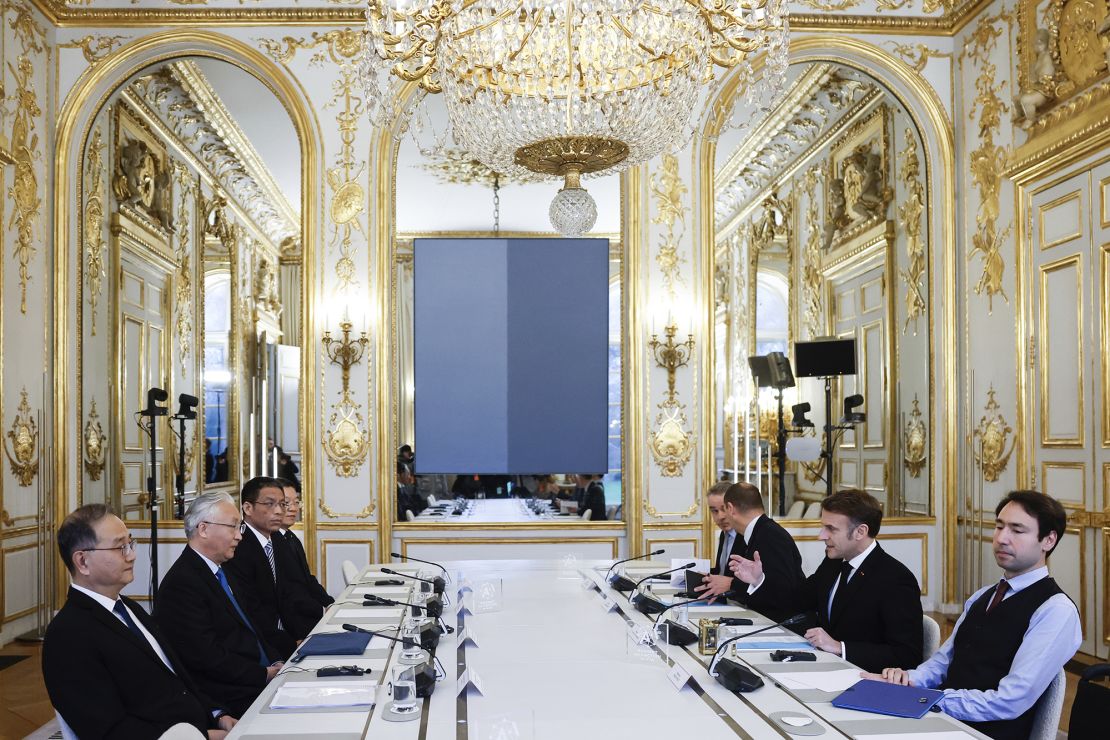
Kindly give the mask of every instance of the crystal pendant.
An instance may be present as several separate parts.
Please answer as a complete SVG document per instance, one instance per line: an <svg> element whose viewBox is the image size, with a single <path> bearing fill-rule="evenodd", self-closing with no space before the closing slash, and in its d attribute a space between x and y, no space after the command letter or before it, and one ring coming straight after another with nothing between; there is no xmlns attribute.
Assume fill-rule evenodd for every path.
<svg viewBox="0 0 1110 740"><path fill-rule="evenodd" d="M595 201L585 189L580 187L563 187L557 194L551 203L549 209L550 222L557 232L568 237L578 237L592 229L597 219L597 210Z"/></svg>

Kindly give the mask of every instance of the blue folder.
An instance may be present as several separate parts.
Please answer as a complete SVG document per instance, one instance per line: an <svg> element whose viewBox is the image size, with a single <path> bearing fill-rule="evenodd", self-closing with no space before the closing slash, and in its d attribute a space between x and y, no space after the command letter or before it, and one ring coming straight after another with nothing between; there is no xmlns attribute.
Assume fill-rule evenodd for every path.
<svg viewBox="0 0 1110 740"><path fill-rule="evenodd" d="M942 691L888 683L869 679L863 679L844 691L831 702L835 707L849 709L907 718L920 718L934 706L944 695Z"/></svg>
<svg viewBox="0 0 1110 740"><path fill-rule="evenodd" d="M299 646L296 652L299 657L321 655L362 655L371 637L371 634L351 632L340 632L338 633L321 633L312 635Z"/></svg>

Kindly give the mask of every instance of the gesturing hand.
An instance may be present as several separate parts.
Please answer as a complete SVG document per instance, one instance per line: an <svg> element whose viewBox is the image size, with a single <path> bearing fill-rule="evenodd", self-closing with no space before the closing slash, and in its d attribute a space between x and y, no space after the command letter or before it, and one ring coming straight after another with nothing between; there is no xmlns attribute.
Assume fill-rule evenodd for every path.
<svg viewBox="0 0 1110 740"><path fill-rule="evenodd" d="M703 583L693 589L701 597L713 597L707 602L710 604L714 603L717 596L730 590L732 583L732 578L725 575L709 575L704 578Z"/></svg>
<svg viewBox="0 0 1110 740"><path fill-rule="evenodd" d="M747 584L755 584L759 583L763 576L763 568L758 551L755 551L753 560L749 560L739 555L732 555L729 560L728 567L738 579Z"/></svg>

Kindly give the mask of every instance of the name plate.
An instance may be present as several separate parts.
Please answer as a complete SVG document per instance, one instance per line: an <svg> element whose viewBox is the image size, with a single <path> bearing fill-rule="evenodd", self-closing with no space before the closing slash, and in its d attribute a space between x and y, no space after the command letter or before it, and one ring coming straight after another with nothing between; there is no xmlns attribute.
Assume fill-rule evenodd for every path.
<svg viewBox="0 0 1110 740"><path fill-rule="evenodd" d="M473 627L464 627L460 632L457 637L459 645L464 645L468 642L475 648L479 647L479 642Z"/></svg>
<svg viewBox="0 0 1110 740"><path fill-rule="evenodd" d="M587 591L594 590L600 590L594 580L584 575L581 585L583 589Z"/></svg>
<svg viewBox="0 0 1110 740"><path fill-rule="evenodd" d="M601 602L603 610L606 612L611 612L617 609L617 605L611 597L605 596Z"/></svg>
<svg viewBox="0 0 1110 740"><path fill-rule="evenodd" d="M690 674L680 665L676 663L667 672L667 678L677 691L681 691L689 682L691 678Z"/></svg>
<svg viewBox="0 0 1110 740"><path fill-rule="evenodd" d="M483 682L477 671L472 667L468 667L458 679L458 695L462 695L468 688L472 688L477 691L480 695L484 695L483 686Z"/></svg>
<svg viewBox="0 0 1110 740"><path fill-rule="evenodd" d="M458 614L464 614L473 615L474 611L473 604L469 598L461 598L458 602Z"/></svg>

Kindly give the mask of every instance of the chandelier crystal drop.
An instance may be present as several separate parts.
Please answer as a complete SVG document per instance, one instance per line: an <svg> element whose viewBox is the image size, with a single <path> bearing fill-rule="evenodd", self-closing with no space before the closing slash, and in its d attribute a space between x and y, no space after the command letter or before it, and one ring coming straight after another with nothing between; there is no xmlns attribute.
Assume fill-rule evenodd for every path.
<svg viewBox="0 0 1110 740"><path fill-rule="evenodd" d="M382 121L406 115L395 103L389 77L418 85L422 93L443 94L454 141L490 169L522 182L560 176L566 182L560 193L581 190L578 177L643 164L672 147L689 131L691 114L714 66L750 68L752 56L768 51L763 80L784 77L788 28L785 0L368 0L366 30L370 49L361 71L370 110ZM564 196L558 212L582 200L576 196ZM578 216L562 223L577 224L586 220Z"/></svg>

